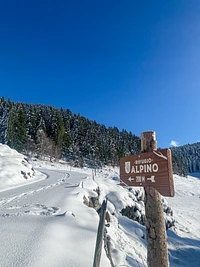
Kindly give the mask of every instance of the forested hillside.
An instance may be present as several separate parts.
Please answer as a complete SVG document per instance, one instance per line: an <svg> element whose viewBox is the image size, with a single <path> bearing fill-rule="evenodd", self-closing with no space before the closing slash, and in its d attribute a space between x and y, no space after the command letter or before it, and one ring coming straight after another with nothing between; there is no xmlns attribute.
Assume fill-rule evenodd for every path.
<svg viewBox="0 0 200 267"><path fill-rule="evenodd" d="M59 109L51 106L27 104L21 103L13 103L10 99L5 100L3 96L0 100L0 143L7 144L11 147L26 154L33 154L41 158L45 156L61 158L70 162L76 166L83 166L86 164L94 166L101 166L109 164L113 166L119 165L119 158L127 155L140 153L140 138L125 130L119 131L117 127L106 127L77 114L73 114L70 110ZM192 145L187 145L180 147L172 148L173 169L174 173L185 175L189 172L200 171L200 142Z"/></svg>
<svg viewBox="0 0 200 267"><path fill-rule="evenodd" d="M2 97L0 100L0 142L4 144L8 144L10 147L27 154L34 153L39 157L43 157L47 155L51 157L63 158L78 166L82 166L86 163L92 165L100 166L105 164L118 165L120 157L127 155L139 153L140 149L140 139L132 133L125 130L120 131L115 127L106 127L79 115L73 114L69 109L65 110L56 108L51 106L38 105L19 103L15 103L8 99L7 101Z"/></svg>
<svg viewBox="0 0 200 267"><path fill-rule="evenodd" d="M183 174L189 172L199 172L200 170L200 142L199 142L192 144L188 144L183 146L172 148L172 152L174 160L174 162L173 167L174 171L179 170L180 173L180 170Z"/></svg>

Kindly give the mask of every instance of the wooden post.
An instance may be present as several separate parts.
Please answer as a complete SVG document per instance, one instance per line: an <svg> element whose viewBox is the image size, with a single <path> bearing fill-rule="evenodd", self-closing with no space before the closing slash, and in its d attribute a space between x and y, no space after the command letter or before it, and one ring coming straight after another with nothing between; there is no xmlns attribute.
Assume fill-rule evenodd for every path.
<svg viewBox="0 0 200 267"><path fill-rule="evenodd" d="M100 262L102 247L104 233L105 219L106 213L107 201L104 200L101 207L100 219L98 228L96 244L95 251L93 266L94 267L98 267L100 266Z"/></svg>
<svg viewBox="0 0 200 267"><path fill-rule="evenodd" d="M144 187L145 195L145 203L146 223L146 227L147 249L147 259L148 267L169 267L168 256L168 251L166 233L166 229L164 220L164 216L162 202L160 193L152 187ZM142 152L151 152L157 150L156 133L153 131L149 131L141 133L141 148Z"/></svg>

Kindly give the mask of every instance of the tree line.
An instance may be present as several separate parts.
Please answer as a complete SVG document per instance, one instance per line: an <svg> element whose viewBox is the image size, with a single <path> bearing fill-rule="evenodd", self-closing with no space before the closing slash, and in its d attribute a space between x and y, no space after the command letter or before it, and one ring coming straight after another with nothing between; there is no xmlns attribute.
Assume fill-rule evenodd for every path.
<svg viewBox="0 0 200 267"><path fill-rule="evenodd" d="M0 142L6 144L20 152L29 155L34 155L40 158L46 157L59 159L61 158L69 162L75 166L83 167L85 165L100 167L106 165L119 166L119 161L121 157L140 153L141 147L140 138L124 129L121 131L116 127L107 127L104 125L88 119L78 114L74 114L68 109L56 108L52 106L48 106L36 104L16 103L3 97L0 100ZM200 171L200 142L192 145L187 145L180 147L172 148L173 171L178 174L185 175L189 172Z"/></svg>
<svg viewBox="0 0 200 267"><path fill-rule="evenodd" d="M173 162L174 160L173 168L176 173L181 173L185 175L187 175L189 171L190 173L195 172L200 172L200 142L196 142L198 143L191 144L187 144L183 146L177 147L172 148Z"/></svg>
<svg viewBox="0 0 200 267"><path fill-rule="evenodd" d="M51 106L27 104L23 103L15 103L9 99L6 101L3 96L0 100L0 142L6 144L20 152L28 154L36 155L41 158L46 156L58 158L62 158L77 166L82 166L86 164L98 166L109 165L115 166L119 164L119 159L124 156L139 153L140 149L140 139L132 133L125 130L119 131L117 127L107 127L94 121L88 119L78 114L74 114L68 109L59 109Z"/></svg>

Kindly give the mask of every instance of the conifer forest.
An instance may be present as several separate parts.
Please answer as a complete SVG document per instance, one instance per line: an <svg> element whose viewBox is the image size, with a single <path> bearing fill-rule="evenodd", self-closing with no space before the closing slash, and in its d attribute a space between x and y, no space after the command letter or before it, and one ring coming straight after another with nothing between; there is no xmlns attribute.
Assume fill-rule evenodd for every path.
<svg viewBox="0 0 200 267"><path fill-rule="evenodd" d="M4 97L0 97L0 142L7 145L28 156L33 155L39 158L49 157L50 159L62 159L69 162L71 165L80 167L87 166L99 167L107 165L115 166L119 166L119 161L121 157L133 154L141 153L140 138L124 129L121 131L116 127L107 127L104 125L88 119L78 114L74 114L68 109L59 109L54 107L37 104L15 103L9 99L6 101ZM194 144L181 146L172 148L173 171L177 174L185 175L189 172L193 172L200 171L200 142Z"/></svg>

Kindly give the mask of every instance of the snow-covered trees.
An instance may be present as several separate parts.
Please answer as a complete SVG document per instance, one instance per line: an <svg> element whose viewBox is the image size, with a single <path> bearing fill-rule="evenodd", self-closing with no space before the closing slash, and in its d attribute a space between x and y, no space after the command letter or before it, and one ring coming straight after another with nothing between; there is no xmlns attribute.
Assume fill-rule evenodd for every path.
<svg viewBox="0 0 200 267"><path fill-rule="evenodd" d="M124 130L121 132L115 127L109 127L107 128L103 125L99 124L95 121L91 121L79 114L72 114L71 110L58 109L52 106L36 105L20 103L15 103L10 100L6 101L3 97L0 100L0 142L7 144L21 152L28 153L34 153L43 156L48 153L60 155L68 160L72 161L77 165L82 166L86 163L95 166L100 166L106 164L118 165L120 157L131 154L139 153L140 149L140 139L131 133ZM48 147L53 147L52 149L48 149Z"/></svg>
<svg viewBox="0 0 200 267"><path fill-rule="evenodd" d="M3 96L0 100L0 142L25 153L38 153L38 149L41 140L38 137L38 133L43 132L48 141L51 141L53 149L47 153L58 157L60 156L82 167L85 163L96 167L107 164L118 165L121 157L133 154L140 153L140 139L132 133L125 130L120 131L117 127L107 127L94 121L89 120L79 114L74 114L69 110L60 109L50 106L19 103L14 103L9 99L6 101ZM187 145L180 147L172 148L173 168L175 173L185 175L189 172L200 171L200 142L192 145ZM43 155L42 150L39 154Z"/></svg>
<svg viewBox="0 0 200 267"><path fill-rule="evenodd" d="M172 154L174 163L173 166L175 173L185 175L189 172L199 172L200 170L200 142L198 142L194 144L188 144L183 146L172 148Z"/></svg>
<svg viewBox="0 0 200 267"><path fill-rule="evenodd" d="M8 119L7 138L6 136L7 142L7 144L12 148L14 148L20 152L22 152L24 149L26 141L26 117L23 104L18 106L14 105L13 105L11 109L10 110Z"/></svg>

